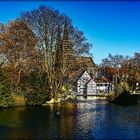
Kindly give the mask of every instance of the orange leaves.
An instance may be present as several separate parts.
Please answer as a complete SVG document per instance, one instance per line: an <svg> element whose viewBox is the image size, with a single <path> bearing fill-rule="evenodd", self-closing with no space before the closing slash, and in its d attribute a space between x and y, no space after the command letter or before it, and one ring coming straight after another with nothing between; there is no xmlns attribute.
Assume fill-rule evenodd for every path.
<svg viewBox="0 0 140 140"><path fill-rule="evenodd" d="M11 21L7 26L6 24L5 29L4 31L0 33L0 37L2 40L1 44L0 53L3 54L6 59L6 66L5 64L7 76L10 81L11 81L11 85L17 88L19 85L21 77L21 73L22 71L22 75L29 72L33 65L35 65L36 49L35 50L36 41L35 37L33 33L28 27L26 23L22 21Z"/></svg>

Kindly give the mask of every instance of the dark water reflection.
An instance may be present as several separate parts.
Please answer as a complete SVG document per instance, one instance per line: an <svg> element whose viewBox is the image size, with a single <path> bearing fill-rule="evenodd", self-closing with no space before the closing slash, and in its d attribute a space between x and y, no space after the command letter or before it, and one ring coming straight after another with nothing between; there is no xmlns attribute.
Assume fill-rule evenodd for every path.
<svg viewBox="0 0 140 140"><path fill-rule="evenodd" d="M16 107L4 109L0 109L0 139L22 139L20 138L27 139L31 138L34 139L140 139L140 104L127 107L123 107L110 104L103 102L87 101L89 102L70 103L58 105L52 105L36 107L30 107L32 106L24 107ZM60 109L61 115L59 116L54 116L54 112L56 109Z"/></svg>

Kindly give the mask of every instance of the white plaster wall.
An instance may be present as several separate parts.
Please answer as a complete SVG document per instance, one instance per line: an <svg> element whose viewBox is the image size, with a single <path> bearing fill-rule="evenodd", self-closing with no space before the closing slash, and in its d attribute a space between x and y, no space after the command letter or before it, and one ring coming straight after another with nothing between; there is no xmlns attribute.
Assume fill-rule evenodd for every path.
<svg viewBox="0 0 140 140"><path fill-rule="evenodd" d="M79 95L80 93L80 95L84 93L85 87L86 89L85 85L91 78L89 74L85 71L82 75L77 82L77 91Z"/></svg>
<svg viewBox="0 0 140 140"><path fill-rule="evenodd" d="M96 84L93 80L89 80L91 81L87 84L87 95L96 95L97 93L97 89Z"/></svg>

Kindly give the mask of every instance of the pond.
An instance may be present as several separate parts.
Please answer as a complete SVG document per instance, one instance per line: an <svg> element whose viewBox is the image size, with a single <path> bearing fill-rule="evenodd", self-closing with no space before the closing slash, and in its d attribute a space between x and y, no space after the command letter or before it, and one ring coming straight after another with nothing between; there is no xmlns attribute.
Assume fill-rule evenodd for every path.
<svg viewBox="0 0 140 140"><path fill-rule="evenodd" d="M140 104L124 107L111 104L102 101L98 101L92 100L94 101L83 101L76 103L69 103L56 105L38 106L14 107L4 109L0 109L0 139L140 139ZM60 110L60 116L55 116L54 113L55 110Z"/></svg>

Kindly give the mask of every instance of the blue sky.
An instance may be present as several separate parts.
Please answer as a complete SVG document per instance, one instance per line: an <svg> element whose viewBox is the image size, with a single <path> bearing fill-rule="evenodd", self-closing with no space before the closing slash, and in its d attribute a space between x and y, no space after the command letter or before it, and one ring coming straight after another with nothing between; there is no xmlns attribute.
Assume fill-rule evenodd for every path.
<svg viewBox="0 0 140 140"><path fill-rule="evenodd" d="M134 52L140 52L140 2L136 1L122 2L105 1L107 2L100 1L100 2L95 1L91 1L69 2L71 1L63 2L65 1L57 2L53 2L51 1L47 2L43 1L33 2L25 2L27 1L19 2L15 1L11 2L2 2L1 0L0 5L0 22L6 23L10 20L15 19L18 15L19 17L21 11L27 11L36 8L40 5L42 4L48 6L46 5L53 7L63 13L64 13L69 16L72 20L73 24L83 31L85 35L89 42L93 44L93 49L92 47L91 51L93 54L95 63L99 64L103 58L107 57L109 53L114 54L120 54L124 55L133 56Z"/></svg>

